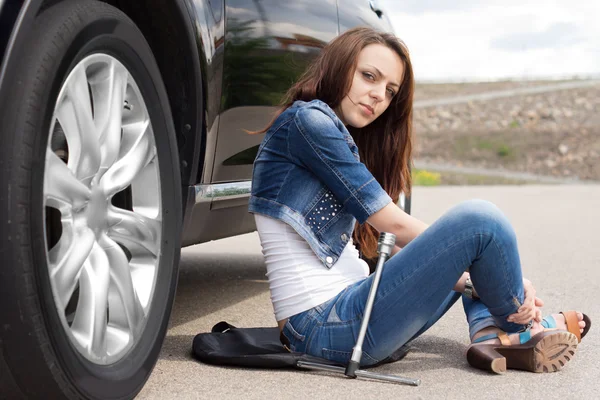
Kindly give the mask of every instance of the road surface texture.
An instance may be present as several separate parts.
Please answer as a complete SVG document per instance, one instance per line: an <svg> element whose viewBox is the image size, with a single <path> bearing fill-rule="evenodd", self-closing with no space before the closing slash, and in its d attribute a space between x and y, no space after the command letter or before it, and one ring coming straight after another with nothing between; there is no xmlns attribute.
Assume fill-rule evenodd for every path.
<svg viewBox="0 0 600 400"><path fill-rule="evenodd" d="M186 248L182 255L179 287L170 327L159 361L138 399L267 399L271 398L294 399L524 399L597 398L600 390L600 192L600 185L540 185L536 186L500 186L415 188L413 196L413 215L430 224L454 204L473 198L482 198L496 203L513 223L518 237L524 275L534 283L540 297L545 301L544 314L576 308L589 314L595 325L580 345L576 358L558 373L538 374L516 371L496 375L470 368L464 356L468 343L468 331L460 301L435 326L414 342L411 352L404 360L371 370L422 379L421 386L415 387L357 379L353 380L329 373L293 370L257 370L211 366L199 363L189 356L195 333L208 332L215 323L225 320L239 327L275 326L258 235L254 233Z"/></svg>

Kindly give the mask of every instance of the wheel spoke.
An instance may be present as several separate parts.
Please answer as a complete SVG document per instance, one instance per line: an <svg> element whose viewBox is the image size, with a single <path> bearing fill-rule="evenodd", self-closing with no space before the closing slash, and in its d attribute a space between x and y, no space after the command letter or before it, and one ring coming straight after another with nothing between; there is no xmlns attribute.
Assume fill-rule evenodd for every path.
<svg viewBox="0 0 600 400"><path fill-rule="evenodd" d="M51 249L48 255L48 259L50 264L50 277L55 289L55 293L58 297L57 304L60 310L64 310L76 287L77 281L84 264L90 255L95 241L94 233L90 229L85 229L75 238L68 232L63 235L55 247Z"/></svg>
<svg viewBox="0 0 600 400"><path fill-rule="evenodd" d="M100 241L100 244L103 248L107 256L110 267L110 272L111 282L115 285L120 296L121 308L112 300L110 304L116 306L110 308L110 316L111 320L117 320L121 321L126 320L131 332L136 334L144 317L144 311L133 285L131 270L128 259L119 245L107 236L103 236ZM123 312L126 315L119 315Z"/></svg>
<svg viewBox="0 0 600 400"><path fill-rule="evenodd" d="M79 300L72 326L72 332L86 348L90 352L94 355L99 356L106 354L106 345L105 341L107 325L107 316L108 296L110 276L110 267L106 253L99 245L95 245L92 250L90 257L86 261L82 270L80 279Z"/></svg>
<svg viewBox="0 0 600 400"><path fill-rule="evenodd" d="M86 203L90 196L90 191L84 184L77 180L68 167L53 151L49 150L46 153L46 169L44 177L44 191L47 202L47 205L62 209L67 205L73 208L78 209Z"/></svg>
<svg viewBox="0 0 600 400"><path fill-rule="evenodd" d="M56 117L61 126L66 139L69 153L68 168L76 174L79 167L82 148L82 134L79 127L75 113L73 102L69 97L65 97L61 103L57 107L55 114Z"/></svg>
<svg viewBox="0 0 600 400"><path fill-rule="evenodd" d="M80 156L76 168L76 177L87 183L99 170L101 158L98 134L96 130L91 107L92 105L89 93L87 77L83 66L74 69L67 82L67 96L71 103L75 118L80 141ZM66 133L67 143L69 138Z"/></svg>
<svg viewBox="0 0 600 400"><path fill-rule="evenodd" d="M157 268L156 264L157 258L145 250L142 256L139 251L136 253L134 248L136 245L132 243L128 243L127 249L134 254L129 263L131 269L132 279L136 289L136 293L143 308L148 307L151 301L152 290L153 286L148 283L154 281Z"/></svg>
<svg viewBox="0 0 600 400"><path fill-rule="evenodd" d="M151 143L149 129L149 119L143 122L132 124L128 127L140 132L135 138L129 150L117 161L108 170L101 179L100 183L103 190L107 195L115 194L130 185L133 180L146 165L152 154L155 150ZM124 143L127 137L124 136Z"/></svg>
<svg viewBox="0 0 600 400"><path fill-rule="evenodd" d="M97 106L95 116L100 138L102 158L101 167L101 172L107 170L117 159L121 145L121 138L122 118L128 73L126 69L119 63L113 62L111 63L109 76L107 82L106 88L98 93L99 100L95 103Z"/></svg>
<svg viewBox="0 0 600 400"><path fill-rule="evenodd" d="M73 224L71 219L61 219L61 234L59 239L48 252L48 256L49 270L51 274L59 264L63 262L63 259L67 256L70 249L74 244L74 231Z"/></svg>
<svg viewBox="0 0 600 400"><path fill-rule="evenodd" d="M158 255L161 224L160 220L156 220L131 211L121 209L114 207L110 207L108 215L109 223L110 227L107 235L117 241L121 238L129 242L131 241L143 247L156 257Z"/></svg>

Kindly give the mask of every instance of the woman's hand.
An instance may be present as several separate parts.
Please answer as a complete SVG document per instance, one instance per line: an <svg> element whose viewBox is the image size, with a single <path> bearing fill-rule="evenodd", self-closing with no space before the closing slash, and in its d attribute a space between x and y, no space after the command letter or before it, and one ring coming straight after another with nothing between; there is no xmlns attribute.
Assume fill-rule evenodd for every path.
<svg viewBox="0 0 600 400"><path fill-rule="evenodd" d="M541 322L542 319L540 307L544 306L544 302L536 296L536 291L530 280L524 278L523 280L525 297L524 301L515 314L511 314L507 319L508 322L512 322L523 325L528 324L531 320L535 320L537 322Z"/></svg>

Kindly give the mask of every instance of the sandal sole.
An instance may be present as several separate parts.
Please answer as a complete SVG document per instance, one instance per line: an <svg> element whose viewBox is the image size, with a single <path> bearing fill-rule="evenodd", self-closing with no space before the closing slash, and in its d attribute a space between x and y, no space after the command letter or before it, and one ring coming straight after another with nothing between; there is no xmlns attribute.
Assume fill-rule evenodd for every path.
<svg viewBox="0 0 600 400"><path fill-rule="evenodd" d="M556 372L562 369L576 354L578 342L576 335L566 331L543 331L532 337L526 344L508 346L496 345L478 345L470 347L467 353L467 360L472 366L500 374L506 372L507 369L517 369L540 373Z"/></svg>
<svg viewBox="0 0 600 400"><path fill-rule="evenodd" d="M576 336L571 333L565 332L560 332L559 334L546 337L537 344L534 349L534 360L535 368L534 372L539 373L557 372L563 368L567 363L573 359L577 351L578 341Z"/></svg>
<svg viewBox="0 0 600 400"><path fill-rule="evenodd" d="M506 367L510 369L516 369L525 370L537 373L543 373L556 372L560 370L570 361L574 358L577 350L578 341L575 335L566 331L560 331L556 332L546 332L533 347L525 351L523 345L510 348L503 348L496 350L506 358Z"/></svg>

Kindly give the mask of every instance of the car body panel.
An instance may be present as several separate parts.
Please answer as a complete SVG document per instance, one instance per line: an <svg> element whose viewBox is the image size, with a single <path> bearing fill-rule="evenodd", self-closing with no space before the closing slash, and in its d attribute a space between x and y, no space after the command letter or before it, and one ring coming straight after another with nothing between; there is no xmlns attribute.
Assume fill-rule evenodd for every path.
<svg viewBox="0 0 600 400"><path fill-rule="evenodd" d="M306 0L291 2L283 2L276 0L225 0L224 7L226 36L223 66L223 87L209 92L208 96L221 95L220 111L216 123L207 125L207 149L202 182L188 193L188 200L193 204L190 217L184 228L183 244L187 245L252 231L256 229L253 217L247 210L253 161L263 135L250 135L243 130L261 130L271 120L286 91L325 44L338 34L337 6L335 0ZM231 182L237 184L232 192ZM211 156L213 164L209 171Z"/></svg>
<svg viewBox="0 0 600 400"><path fill-rule="evenodd" d="M1 56L0 73L0 108L3 100L7 100L6 86L6 82L10 82L12 75L18 68L17 62L11 61L17 59L24 50L24 43L29 35L34 18L42 3L42 0L31 0L29 1L19 0L8 2L2 2L0 9L0 52Z"/></svg>
<svg viewBox="0 0 600 400"><path fill-rule="evenodd" d="M305 69L306 65L318 54L321 48L338 34L336 0L301 0L285 2L277 0L225 0L226 30L224 74L219 130L211 182L216 183L251 179L252 165L262 135L249 135L244 130L261 130L270 121L288 88Z"/></svg>
<svg viewBox="0 0 600 400"><path fill-rule="evenodd" d="M219 120L219 111L223 71L224 41L225 34L224 11L224 4L222 0L184 0L194 28L196 47L198 48L201 68L204 107L200 118L202 125L196 127L193 133L196 137L193 143L201 143L201 151L197 153L192 161L191 170L193 175L190 184L197 184L210 183L210 173L212 166L217 131Z"/></svg>

